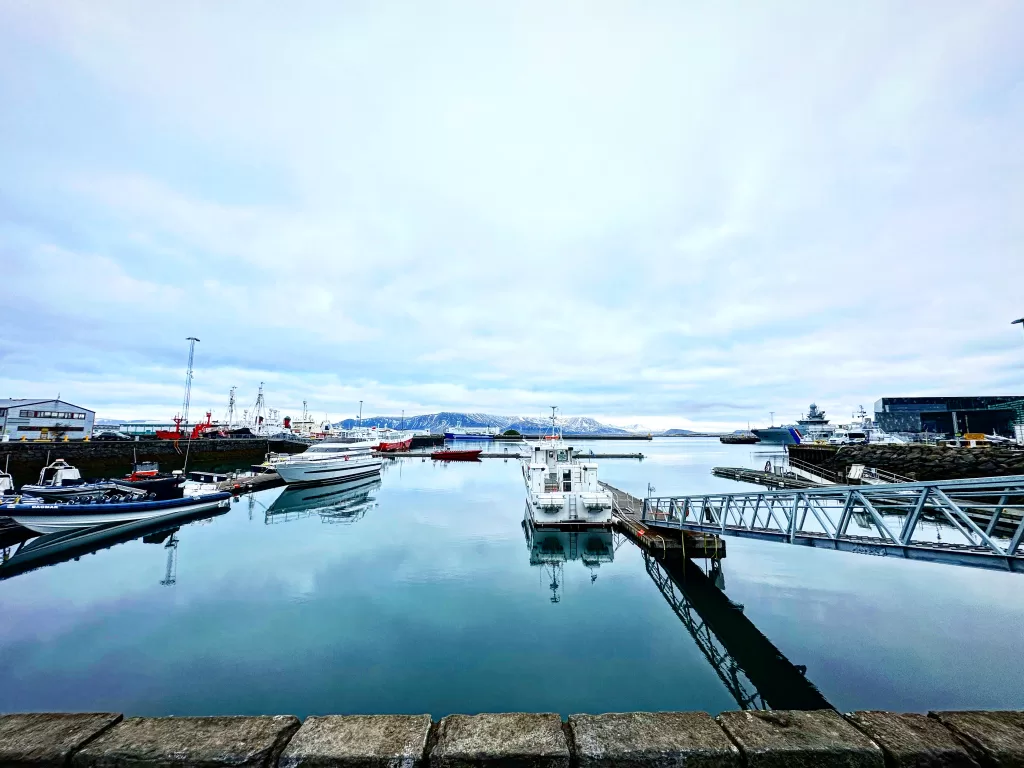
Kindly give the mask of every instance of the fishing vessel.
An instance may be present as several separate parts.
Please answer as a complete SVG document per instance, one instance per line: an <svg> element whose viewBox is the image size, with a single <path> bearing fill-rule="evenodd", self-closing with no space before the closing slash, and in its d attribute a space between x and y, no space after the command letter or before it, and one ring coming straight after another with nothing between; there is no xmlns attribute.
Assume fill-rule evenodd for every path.
<svg viewBox="0 0 1024 768"><path fill-rule="evenodd" d="M372 453L379 446L372 441L364 441L355 443L331 442L320 443L312 446L302 453L294 455L275 464L277 471L286 484L303 484L326 483L353 480L378 474L383 461Z"/></svg>
<svg viewBox="0 0 1024 768"><path fill-rule="evenodd" d="M0 503L0 516L7 516L26 528L41 533L51 533L64 530L87 528L115 523L148 519L168 515L186 514L216 509L228 505L231 493L224 492L162 501L150 500L137 501L82 499L60 502L50 502L40 499Z"/></svg>
<svg viewBox="0 0 1024 768"><path fill-rule="evenodd" d="M564 442L558 429L555 412L553 408L551 435L531 447L530 453L523 457L522 470L527 493L527 517L536 526L611 526L613 500L611 493L598 484L596 463L580 461L574 454L574 449Z"/></svg>
<svg viewBox="0 0 1024 768"><path fill-rule="evenodd" d="M412 433L389 431L382 437L376 449L382 452L393 452L406 451L410 449L413 437Z"/></svg>
<svg viewBox="0 0 1024 768"><path fill-rule="evenodd" d="M798 445L805 442L825 442L834 430L830 425L825 413L818 409L817 405L812 402L807 415L797 420L797 423L778 427L760 428L751 430L759 439L761 443L780 445Z"/></svg>

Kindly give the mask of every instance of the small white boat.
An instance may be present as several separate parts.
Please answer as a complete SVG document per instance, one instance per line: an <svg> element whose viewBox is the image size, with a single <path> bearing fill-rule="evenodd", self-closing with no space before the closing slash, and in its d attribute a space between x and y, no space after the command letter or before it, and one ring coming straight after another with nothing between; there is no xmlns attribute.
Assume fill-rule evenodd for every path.
<svg viewBox="0 0 1024 768"><path fill-rule="evenodd" d="M314 445L302 453L276 463L275 468L286 484L318 484L354 480L379 474L383 461L372 453L378 444L371 441L363 441L354 443L326 442Z"/></svg>
<svg viewBox="0 0 1024 768"><path fill-rule="evenodd" d="M143 497L147 494L146 490L109 481L87 482L82 479L79 470L62 459L57 459L42 469L37 483L22 486L21 492L26 495L47 500L96 499L112 495L118 495L130 497Z"/></svg>
<svg viewBox="0 0 1024 768"><path fill-rule="evenodd" d="M186 476L182 489L184 496L194 496L211 494L220 492L222 484L227 482L230 478L228 474L203 471L191 471Z"/></svg>
<svg viewBox="0 0 1024 768"><path fill-rule="evenodd" d="M522 470L527 492L527 515L535 526L611 526L613 500L612 493L599 486L597 474L598 464L591 462L581 462L574 454L574 449L563 442L557 431L555 419L552 415L552 436L531 446L530 454L523 458Z"/></svg>

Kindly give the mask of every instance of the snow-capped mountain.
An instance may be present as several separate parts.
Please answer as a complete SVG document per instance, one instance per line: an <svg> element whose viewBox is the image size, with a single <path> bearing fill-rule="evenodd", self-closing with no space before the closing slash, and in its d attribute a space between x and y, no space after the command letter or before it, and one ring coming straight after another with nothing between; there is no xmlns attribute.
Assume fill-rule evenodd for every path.
<svg viewBox="0 0 1024 768"><path fill-rule="evenodd" d="M496 427L503 431L513 429L525 434L543 434L550 430L550 421L542 418L520 417L509 417L478 413L443 412L439 413L404 417L404 429L417 430L428 430L434 433L441 433L453 427ZM559 418L558 424L565 434L627 434L626 430L611 425L603 424L589 417ZM361 424L365 426L400 428L403 424L402 417L384 416L362 418ZM347 429L357 425L357 419L345 419L334 426Z"/></svg>

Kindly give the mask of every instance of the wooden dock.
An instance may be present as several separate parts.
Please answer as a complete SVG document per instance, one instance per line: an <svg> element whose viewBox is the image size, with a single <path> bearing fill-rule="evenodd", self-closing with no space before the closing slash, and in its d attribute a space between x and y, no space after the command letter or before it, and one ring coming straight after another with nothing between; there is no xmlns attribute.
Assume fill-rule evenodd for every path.
<svg viewBox="0 0 1024 768"><path fill-rule="evenodd" d="M613 494L613 514L617 528L642 549L663 555L676 554L689 558L704 559L720 559L726 557L726 545L724 540L712 534L677 531L669 532L653 528L641 520L644 501L606 483L600 482L601 487Z"/></svg>
<svg viewBox="0 0 1024 768"><path fill-rule="evenodd" d="M218 491L229 491L237 495L277 487L284 485L284 481L276 471L257 475L237 475L219 484Z"/></svg>

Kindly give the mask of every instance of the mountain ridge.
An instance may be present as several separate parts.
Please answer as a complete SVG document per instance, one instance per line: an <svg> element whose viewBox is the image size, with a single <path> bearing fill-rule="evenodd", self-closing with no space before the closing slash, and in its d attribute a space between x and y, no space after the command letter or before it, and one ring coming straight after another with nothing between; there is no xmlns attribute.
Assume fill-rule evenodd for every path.
<svg viewBox="0 0 1024 768"><path fill-rule="evenodd" d="M549 419L516 416L510 417L481 413L445 412L404 417L382 416L365 417L360 421L349 418L333 424L341 429L349 429L360 423L364 426L387 427L397 429L402 427L413 430L429 430L438 434L451 428L495 427L503 431L511 429L527 434L547 433L551 425ZM558 426L566 434L628 435L629 431L612 425L604 424L590 417L572 417L558 420Z"/></svg>

